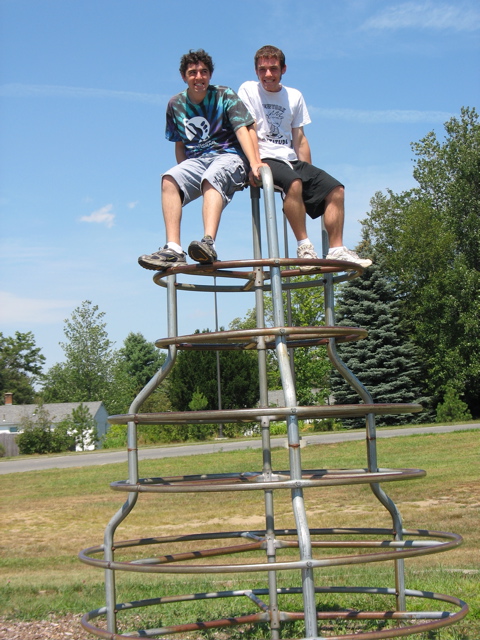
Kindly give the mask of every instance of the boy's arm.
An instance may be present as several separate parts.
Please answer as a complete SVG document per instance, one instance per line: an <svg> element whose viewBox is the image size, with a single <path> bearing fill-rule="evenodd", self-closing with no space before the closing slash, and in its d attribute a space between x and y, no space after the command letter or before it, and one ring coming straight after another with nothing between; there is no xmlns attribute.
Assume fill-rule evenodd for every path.
<svg viewBox="0 0 480 640"><path fill-rule="evenodd" d="M257 162L260 164L263 164L261 160L260 155L258 143L258 138L257 133L256 124L252 124L247 127L248 132L251 138L252 143L254 151L256 155Z"/></svg>
<svg viewBox="0 0 480 640"><path fill-rule="evenodd" d="M261 162L259 154L257 137L254 125L240 127L235 131L237 138L249 162L252 173L256 179L260 180L260 167L265 165Z"/></svg>
<svg viewBox="0 0 480 640"><path fill-rule="evenodd" d="M302 127L292 128L292 144L296 154L299 160L305 162L312 163L311 152L309 144Z"/></svg>
<svg viewBox="0 0 480 640"><path fill-rule="evenodd" d="M183 142L181 141L176 141L175 144L175 156L178 164L187 159L185 150L185 146Z"/></svg>

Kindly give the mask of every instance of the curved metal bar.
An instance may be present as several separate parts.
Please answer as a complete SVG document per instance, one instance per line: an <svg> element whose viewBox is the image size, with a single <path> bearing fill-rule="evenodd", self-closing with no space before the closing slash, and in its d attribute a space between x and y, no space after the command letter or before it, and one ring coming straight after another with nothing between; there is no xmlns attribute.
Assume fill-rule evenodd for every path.
<svg viewBox="0 0 480 640"><path fill-rule="evenodd" d="M369 545L362 541L343 544L337 541L317 544L316 548L379 548L383 550L357 554L327 557L318 559L313 557L308 559L277 561L273 564L267 562L223 564L175 564L186 559L193 559L199 561L212 556L225 556L265 548L258 542L206 550L198 549L141 560L108 562L104 559L93 558L92 555L103 552L103 546L91 547L81 552L80 559L86 564L99 567L139 573L211 574L220 573L243 573L293 570L374 563L400 558L409 558L446 552L462 544L462 537L454 533L423 530L418 532L406 530L404 535L418 535L443 539L447 542L425 541L418 545L411 544L410 541L390 541L377 545ZM165 538L148 538L126 541L117 543L117 549L173 542L170 536ZM297 536L296 545L279 543L279 548L296 547L300 548L301 542L298 531L284 530L275 530L275 535ZM349 535L352 529L331 529L321 530L309 529L310 536L331 533L338 535ZM244 532L224 533L221 539L236 537L248 537L265 535L265 531ZM195 540L205 540L218 539L217 534L197 534ZM376 530L360 529L353 530L356 534L377 535ZM184 538L192 541L192 536L177 536L173 541L179 543ZM393 530L385 530L387 536Z"/></svg>
<svg viewBox="0 0 480 640"><path fill-rule="evenodd" d="M343 261L316 259L282 258L277 251L277 256L269 256L269 258L256 258L249 260L219 261L209 264L196 264L173 267L164 271L155 273L153 280L156 284L163 287L168 286L162 281L170 275L186 275L192 277L215 277L229 279L243 279L246 283L242 286L208 285L204 284L198 285L192 282L184 283L177 282L176 288L180 290L193 291L241 292L252 290L252 283L255 278L255 271L244 271L249 267L254 269L259 267L263 269L267 267L275 268L282 267L289 267L288 271L280 269L280 277L286 278L309 275L337 274L347 271L347 273L338 277L336 281L341 282L354 278L363 273L364 269L357 264ZM323 284L321 280L312 281L311 286ZM265 271L265 281L270 279L271 273ZM272 198L267 206L274 208L274 202ZM301 266L309 266L308 273L302 270ZM288 289L288 284L283 286Z"/></svg>
<svg viewBox="0 0 480 640"><path fill-rule="evenodd" d="M315 341L322 344L327 344L329 338L334 338L340 341L352 341L364 338L368 334L365 329L355 327L333 326L311 327L312 326L294 327L279 326L263 328L223 331L203 333L171 338L164 338L156 341L155 345L160 348L174 345L178 348L185 348L206 347L212 349L217 349L221 346L233 348L255 348L262 337L266 348L276 348L276 336L284 336L287 343L298 343L298 346L304 346L303 341Z"/></svg>
<svg viewBox="0 0 480 640"><path fill-rule="evenodd" d="M138 492L131 491L128 496L126 501L111 519L105 529L103 546L105 561L108 564L114 561L114 535L117 528L134 508L138 497ZM167 376L172 368L176 358L176 348L173 344L168 351L168 355L162 367L143 388L133 401L128 410L132 413L138 412L143 403ZM128 420L127 428L129 483L133 485L138 481L138 458L137 435L137 423L133 420ZM115 632L117 627L115 602L116 594L115 575L111 569L107 568L105 572L105 582L107 613L107 626L110 632ZM175 275L168 277L168 294L167 298L168 312L168 328L169 336L174 337L177 333L177 316L175 282Z"/></svg>
<svg viewBox="0 0 480 640"><path fill-rule="evenodd" d="M423 410L422 406L417 404L393 404L377 404L301 406L283 407L261 407L250 409L232 409L179 412L169 412L142 414L128 414L109 416L108 421L112 424L125 424L132 421L138 424L197 424L217 422L245 422L260 421L263 416L267 416L272 420L283 420L293 415L305 419L333 417L357 417L372 414L378 415L412 413L416 413Z"/></svg>
<svg viewBox="0 0 480 640"><path fill-rule="evenodd" d="M252 261L253 272L235 272L221 269L214 271L210 273L196 272L192 274L187 274L192 276L211 276L213 278L232 278L232 279L244 279L246 282L243 285L219 285L219 284L209 285L209 284L200 284L195 282L177 282L175 286L177 291L188 291L188 292L226 292L227 293L251 292L254 288L255 273L257 268L262 268L259 263L259 266L255 267L254 264L256 261ZM348 281L358 276L356 272L348 272L346 274L333 275L333 273L338 273L338 267L332 266L329 265L330 272L325 267L321 273L316 273L315 269L313 272L309 271L308 275L312 279L292 282L289 281L291 277L302 276L304 277L307 274L299 269L280 270L281 277L284 278L286 281L282 283L283 291L293 290L293 289L310 288L316 286L322 286L324 282L323 273L330 273L333 269L337 270L331 274L333 275L333 282L336 284ZM262 284L261 289L265 293L271 292L271 284L269 283L270 273L269 271L264 271L264 283ZM163 279L167 272L161 272L155 275L158 276L158 282L159 286L166 288L167 286ZM315 274L319 276L323 276L316 279L312 277ZM258 261L260 263L265 262L267 259ZM282 262L286 260L281 258Z"/></svg>
<svg viewBox="0 0 480 640"><path fill-rule="evenodd" d="M388 629L378 632L355 633L354 635L329 636L329 640L357 640L377 640L381 638L398 637L399 630L402 636L429 631L458 622L468 614L468 607L464 601L447 595L423 591L406 590L406 596L448 603L460 608L459 612L441 611L423 612L363 611L349 610L317 612L317 620L397 620L401 621L424 620L428 622L399 627L394 630ZM122 611L147 606L221 598L247 597L261 607L260 596L268 595L268 589L253 589L172 596L117 604L118 611ZM133 640L155 635L185 632L184 624L152 629L141 629L141 637L130 634L113 636L105 635L105 631L90 624L90 620L104 614L103 608L87 613L81 620L82 627L100 637L116 640L127 638ZM248 623L259 623L266 620L260 613L250 616L240 616L233 618L197 623L193 623L196 627L188 626L188 631L195 631ZM354 587L315 587L315 594L347 593L358 594L370 594L390 596L395 594L393 589ZM285 612L281 613L282 620L303 620L303 613ZM281 588L276 590L278 595L302 594L300 588Z"/></svg>
<svg viewBox="0 0 480 640"><path fill-rule="evenodd" d="M118 491L135 491L141 493L172 493L242 491L258 491L288 489L357 484L370 484L374 482L389 482L421 478L426 475L425 471L420 469L384 469L373 472L362 470L330 470L302 471L301 479L290 480L288 471L274 471L267 474L259 473L204 474L196 476L160 477L139 479L135 484L128 481L117 481L110 484L111 488Z"/></svg>

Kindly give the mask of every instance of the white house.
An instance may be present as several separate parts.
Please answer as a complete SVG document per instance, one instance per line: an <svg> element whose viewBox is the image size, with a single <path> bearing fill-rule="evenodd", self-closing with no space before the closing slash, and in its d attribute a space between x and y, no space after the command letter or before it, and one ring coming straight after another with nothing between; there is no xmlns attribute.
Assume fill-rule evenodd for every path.
<svg viewBox="0 0 480 640"><path fill-rule="evenodd" d="M67 418L72 412L72 410L77 408L82 404L87 407L96 424L97 432L100 439L106 434L108 427L108 413L102 401L91 402L51 403L45 403L43 406L52 420L52 426L59 423ZM17 405L13 404L13 397L11 393L5 393L5 404L0 407L0 434L7 433L20 433L22 429L21 425L22 419L34 416L39 405L35 404Z"/></svg>

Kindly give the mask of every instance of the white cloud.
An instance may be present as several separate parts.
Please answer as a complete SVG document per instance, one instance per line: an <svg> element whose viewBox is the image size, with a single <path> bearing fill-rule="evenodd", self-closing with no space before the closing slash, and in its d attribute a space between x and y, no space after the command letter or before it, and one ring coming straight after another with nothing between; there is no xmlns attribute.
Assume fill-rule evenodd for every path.
<svg viewBox="0 0 480 640"><path fill-rule="evenodd" d="M0 85L0 97L55 97L80 98L104 98L147 103L154 105L164 105L168 101L169 97L164 95L126 91L113 90L55 85L44 85L12 83Z"/></svg>
<svg viewBox="0 0 480 640"><path fill-rule="evenodd" d="M39 323L44 324L57 323L64 320L69 314L71 309L76 303L76 301L68 300L51 300L31 298L22 298L6 291L0 291L0 322L5 323Z"/></svg>
<svg viewBox="0 0 480 640"><path fill-rule="evenodd" d="M108 204L93 212L88 216L82 216L79 221L90 223L105 224L106 228L111 228L114 224L115 214L111 213L113 206L112 204Z"/></svg>
<svg viewBox="0 0 480 640"><path fill-rule="evenodd" d="M427 123L443 123L451 118L454 114L448 112L436 111L402 110L360 110L339 108L333 109L320 108L309 105L308 108L310 112L319 116L324 119L344 120L345 121L377 124L392 123L403 123L410 124L426 122Z"/></svg>
<svg viewBox="0 0 480 640"><path fill-rule="evenodd" d="M135 201L127 203L127 207L130 209L134 209L137 206L138 202L139 201Z"/></svg>
<svg viewBox="0 0 480 640"><path fill-rule="evenodd" d="M386 8L376 15L368 19L363 25L362 29L388 29L392 30L410 28L414 28L438 30L473 31L480 29L480 10L460 4L435 3L427 0L427 2L408 2Z"/></svg>

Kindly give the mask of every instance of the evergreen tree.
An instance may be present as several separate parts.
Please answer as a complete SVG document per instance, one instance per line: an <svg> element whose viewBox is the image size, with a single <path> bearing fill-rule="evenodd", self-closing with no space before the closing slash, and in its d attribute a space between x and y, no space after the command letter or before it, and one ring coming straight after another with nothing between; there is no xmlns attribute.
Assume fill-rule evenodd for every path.
<svg viewBox="0 0 480 640"><path fill-rule="evenodd" d="M358 378L371 394L376 403L408 403L424 401L423 392L421 367L416 347L402 335L400 324L399 303L392 285L382 273L380 266L373 265L361 276L346 283L341 292L337 315L337 325L362 327L368 330L367 338L355 342L339 344L338 353L347 366ZM361 401L358 395L337 371L333 371L331 389L337 404L355 404ZM393 425L425 420L424 414L383 415L380 419L382 424ZM360 427L365 425L364 418L343 420L346 425Z"/></svg>

